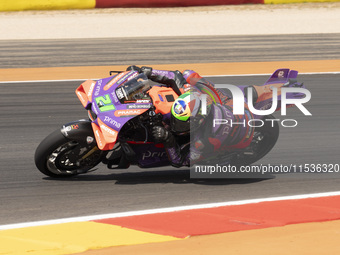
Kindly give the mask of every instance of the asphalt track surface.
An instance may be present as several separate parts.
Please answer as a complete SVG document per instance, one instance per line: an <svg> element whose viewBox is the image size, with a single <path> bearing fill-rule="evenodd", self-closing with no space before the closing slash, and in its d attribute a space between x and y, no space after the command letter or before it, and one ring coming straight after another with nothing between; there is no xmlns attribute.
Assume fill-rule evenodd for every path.
<svg viewBox="0 0 340 255"><path fill-rule="evenodd" d="M65 123L87 117L86 112L82 107L74 92L80 81L64 81L58 82L24 83L0 83L1 129L0 160L1 164L0 195L0 224L4 224L108 213L186 205L288 195L334 191L338 191L340 174L291 175L270 179L237 179L215 180L189 179L189 170L167 167L160 169L141 169L134 167L127 170L107 170L103 165L95 172L69 179L56 180L42 175L35 167L33 160L34 150L44 137ZM313 114L312 118L304 115L296 109L288 109L289 117L300 122L296 128L281 128L280 138L272 152L258 163L274 164L339 163L340 148L339 143L339 116L340 74L299 75L299 81L304 81L313 97L306 107ZM243 76L241 77L220 77L210 78L214 83L243 84L262 84L268 76ZM326 47L320 43L319 55L312 59L335 59L340 58L334 50L331 56L321 54ZM283 56L287 48L278 48L270 60L277 60L274 56ZM46 66L42 57L31 60L38 65ZM66 57L54 63L53 65L64 65ZM297 54L292 59L300 60L304 54ZM27 61L22 67L27 67L31 62ZM262 61L260 54L255 60Z"/></svg>
<svg viewBox="0 0 340 255"><path fill-rule="evenodd" d="M211 36L169 37L125 38L72 39L44 40L0 40L0 68L14 68L70 66L104 66L108 65L153 64L196 63L238 62L277 61L300 60L339 59L340 32L339 34L316 34L282 35L234 36Z"/></svg>

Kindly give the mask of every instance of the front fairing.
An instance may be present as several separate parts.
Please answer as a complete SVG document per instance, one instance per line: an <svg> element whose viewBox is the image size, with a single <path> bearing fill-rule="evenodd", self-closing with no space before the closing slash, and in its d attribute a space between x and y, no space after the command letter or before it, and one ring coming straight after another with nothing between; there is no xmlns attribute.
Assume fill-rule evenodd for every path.
<svg viewBox="0 0 340 255"><path fill-rule="evenodd" d="M95 81L87 80L77 88L76 93L83 105L90 113L90 117L92 121L92 126L97 142L99 149L104 150L109 150L113 148L118 138L118 134L126 122L148 110L151 106L151 101L147 98L140 100L122 102L122 86L128 82L139 77L138 71L126 71L113 76Z"/></svg>

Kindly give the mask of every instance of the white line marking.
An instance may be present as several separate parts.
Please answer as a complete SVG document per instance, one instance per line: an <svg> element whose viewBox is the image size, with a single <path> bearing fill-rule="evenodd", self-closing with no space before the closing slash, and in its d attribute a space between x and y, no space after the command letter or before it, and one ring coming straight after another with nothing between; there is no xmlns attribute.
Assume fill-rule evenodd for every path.
<svg viewBox="0 0 340 255"><path fill-rule="evenodd" d="M21 228L41 226L48 225L66 223L77 222L81 222L105 219L112 218L118 218L123 217L143 215L152 214L173 212L189 210L202 209L221 207L225 206L242 205L259 203L264 202L268 202L289 200L293 200L313 198L318 198L334 196L340 196L340 191L331 192L319 193L296 195L286 196L265 198L234 201L214 203L193 205L173 207L154 209L143 210L126 212L106 214L87 216L50 220L31 222L12 224L4 225L0 225L0 230L16 229Z"/></svg>
<svg viewBox="0 0 340 255"><path fill-rule="evenodd" d="M81 82L82 81L89 80L85 78L86 79L71 79L51 80L40 80L20 81L0 81L0 84L9 83L41 83L58 82L62 82L77 81ZM204 77L233 77L252 76L269 76L273 74L271 73L266 73L262 74L241 74L221 75L204 75ZM311 75L330 74L340 74L340 72L310 72L308 73L299 73L299 75ZM97 80L101 78L95 78L93 79L89 79L92 80Z"/></svg>

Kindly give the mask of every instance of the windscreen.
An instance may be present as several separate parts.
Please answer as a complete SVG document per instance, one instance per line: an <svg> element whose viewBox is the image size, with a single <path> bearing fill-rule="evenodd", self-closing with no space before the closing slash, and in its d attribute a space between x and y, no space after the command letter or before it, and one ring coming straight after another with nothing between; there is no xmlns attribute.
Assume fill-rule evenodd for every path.
<svg viewBox="0 0 340 255"><path fill-rule="evenodd" d="M148 96L145 92L149 90L151 87L150 81L146 76L145 74L139 74L139 75L120 86L116 89L116 94L118 98L121 103L129 103L148 98Z"/></svg>

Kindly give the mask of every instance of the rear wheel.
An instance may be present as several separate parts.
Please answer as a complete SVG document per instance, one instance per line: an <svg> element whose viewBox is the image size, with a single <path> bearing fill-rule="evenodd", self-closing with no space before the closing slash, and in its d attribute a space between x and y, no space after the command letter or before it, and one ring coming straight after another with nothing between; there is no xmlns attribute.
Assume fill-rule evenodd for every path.
<svg viewBox="0 0 340 255"><path fill-rule="evenodd" d="M51 177L68 177L87 172L100 163L105 152L99 150L94 141L90 144L82 143L81 145L79 142L67 139L61 132L60 130L56 130L44 139L39 145L35 153L35 163L40 172Z"/></svg>
<svg viewBox="0 0 340 255"><path fill-rule="evenodd" d="M278 139L279 135L279 125L277 121L268 121L276 118L272 115L268 115L265 119L263 127L256 127L254 132L253 139L249 147L249 151L246 152L240 156L233 159L231 165L249 165L257 161L262 158L269 153L276 143Z"/></svg>

